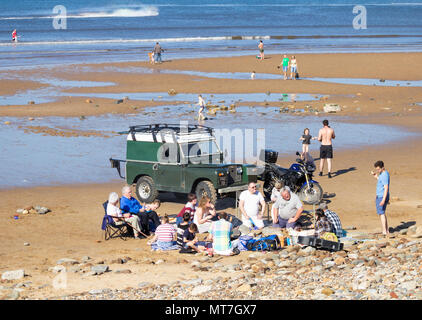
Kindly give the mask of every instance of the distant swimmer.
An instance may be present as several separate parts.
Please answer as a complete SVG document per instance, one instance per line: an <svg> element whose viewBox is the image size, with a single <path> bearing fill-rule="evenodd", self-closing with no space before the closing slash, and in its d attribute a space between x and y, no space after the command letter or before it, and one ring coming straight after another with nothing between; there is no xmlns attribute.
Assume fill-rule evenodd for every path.
<svg viewBox="0 0 422 320"><path fill-rule="evenodd" d="M17 30L15 28L12 33L12 42L18 42Z"/></svg>

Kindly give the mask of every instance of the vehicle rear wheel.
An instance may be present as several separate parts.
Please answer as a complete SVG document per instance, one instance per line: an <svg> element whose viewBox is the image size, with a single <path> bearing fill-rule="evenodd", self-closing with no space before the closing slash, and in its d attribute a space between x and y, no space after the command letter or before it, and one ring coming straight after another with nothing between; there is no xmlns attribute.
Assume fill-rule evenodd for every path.
<svg viewBox="0 0 422 320"><path fill-rule="evenodd" d="M195 191L198 201L205 195L209 197L211 202L214 206L217 200L217 193L215 188L213 184L209 181L202 181L198 183L198 184Z"/></svg>
<svg viewBox="0 0 422 320"><path fill-rule="evenodd" d="M139 178L136 185L136 195L140 202L143 202L150 203L156 199L158 195L158 192L155 186L154 182L152 178L148 176L144 176L140 178Z"/></svg>
<svg viewBox="0 0 422 320"><path fill-rule="evenodd" d="M323 191L321 187L318 183L313 183L311 188L308 184L304 186L299 190L298 195L300 199L303 203L311 205L320 203L322 199L323 195Z"/></svg>

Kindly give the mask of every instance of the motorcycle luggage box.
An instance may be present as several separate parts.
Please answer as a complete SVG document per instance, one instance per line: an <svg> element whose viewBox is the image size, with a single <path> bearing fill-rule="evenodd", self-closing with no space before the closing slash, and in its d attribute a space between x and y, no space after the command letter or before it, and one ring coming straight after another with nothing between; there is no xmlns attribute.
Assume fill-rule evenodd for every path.
<svg viewBox="0 0 422 320"><path fill-rule="evenodd" d="M318 238L316 242L317 249L318 248L333 251L339 251L343 250L343 248L344 244L340 242L329 241L327 240Z"/></svg>
<svg viewBox="0 0 422 320"><path fill-rule="evenodd" d="M315 247L317 242L317 238L313 236L298 236L298 243L303 245Z"/></svg>
<svg viewBox="0 0 422 320"><path fill-rule="evenodd" d="M260 155L260 159L262 160L265 159L264 161L267 163L276 163L278 156L278 152L270 149L261 149Z"/></svg>

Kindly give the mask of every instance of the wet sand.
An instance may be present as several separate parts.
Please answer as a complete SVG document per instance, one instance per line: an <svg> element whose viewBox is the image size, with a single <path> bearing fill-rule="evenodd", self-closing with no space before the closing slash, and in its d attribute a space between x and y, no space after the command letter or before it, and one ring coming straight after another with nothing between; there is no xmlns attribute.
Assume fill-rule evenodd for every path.
<svg viewBox="0 0 422 320"><path fill-rule="evenodd" d="M51 297L94 289L132 287L143 281L164 283L169 279L187 279L193 277L189 264L180 264L180 259L194 260L193 256L182 256L176 252L158 253L150 252L145 240L117 240L104 241L100 223L104 212L101 205L112 191L121 192L124 181L119 179L116 171L116 182L104 184L84 184L47 187L19 188L0 190L0 223L4 226L0 241L4 244L0 249L0 272L24 268L34 287L46 284L50 286L43 289L26 291L23 295L34 298ZM115 82L117 87L76 89L70 91L103 92L164 92L172 88L180 92L216 92L293 92L356 95L339 99L333 97L311 104L317 106L329 102L349 106L340 115L350 115L350 122L380 123L404 127L411 131L421 133L422 107L410 104L422 101L421 88L393 88L276 80L236 80L204 79L196 82L191 76L160 74L144 75L112 73L92 73L74 74L62 73L61 78L70 79ZM414 222L418 225L422 225L422 172L420 138L414 138L387 145L382 144L384 137L379 137L380 145L354 150L337 151L334 143L333 178L316 177L326 193L331 194L329 208L338 213L344 227L355 226L358 231L380 232L380 221L375 212L374 200L376 180L369 174L376 160L383 160L391 176L391 203L386 212L390 227L397 228L405 223ZM299 71L309 77L339 77L378 78L402 80L420 80L417 66L422 60L422 53L395 53L391 54L365 54L297 55ZM63 98L62 102L48 104L13 107L0 107L0 116L75 116L134 112L128 101L118 105L107 99L95 99L93 103L87 104L84 98ZM69 274L68 289L54 290L51 286L55 274L48 271L61 258L73 258L81 260L83 256L89 256L96 262L103 260L110 265L113 259L128 256L132 257L131 274L108 273L100 277L83 277L78 274ZM240 71L273 72L280 59L274 56L261 62L251 57L237 57L226 59L206 59L171 61L152 67L222 72ZM186 199L176 199L172 194L163 194L159 214L178 214ZM18 221L12 218L17 209L33 205L46 206L53 211L44 215L33 214L21 216ZM135 262L147 258L167 260L165 265L155 265ZM232 263L246 260L243 254L235 257L224 258L221 263ZM289 166L295 157L285 157L278 160L282 166ZM215 273L201 272L200 276L204 279L215 277ZM150 67L146 62L118 65L141 65ZM146 107L152 102L135 102ZM315 119L321 122L324 116L320 114ZM235 208L227 208L228 213L235 213ZM124 269L124 266L114 265L114 269ZM403 60L407 63L392 63Z"/></svg>

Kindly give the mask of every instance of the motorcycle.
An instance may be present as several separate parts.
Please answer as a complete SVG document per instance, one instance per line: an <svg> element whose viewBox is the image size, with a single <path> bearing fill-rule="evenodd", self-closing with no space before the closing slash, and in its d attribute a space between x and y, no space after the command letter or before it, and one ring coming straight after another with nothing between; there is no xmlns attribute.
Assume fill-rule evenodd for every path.
<svg viewBox="0 0 422 320"><path fill-rule="evenodd" d="M261 159L265 159L265 168L263 173L259 178L264 181L263 188L264 194L267 201L270 201L271 194L276 182L282 182L284 185L289 187L291 191L297 194L303 203L313 205L321 202L323 195L323 190L317 181L313 180L313 172L317 169L311 157L307 159L297 158L295 163L294 163L287 169L281 167L275 163L278 156L278 152L268 149L262 150L266 155L261 155ZM300 156L300 152L296 152L296 156Z"/></svg>

